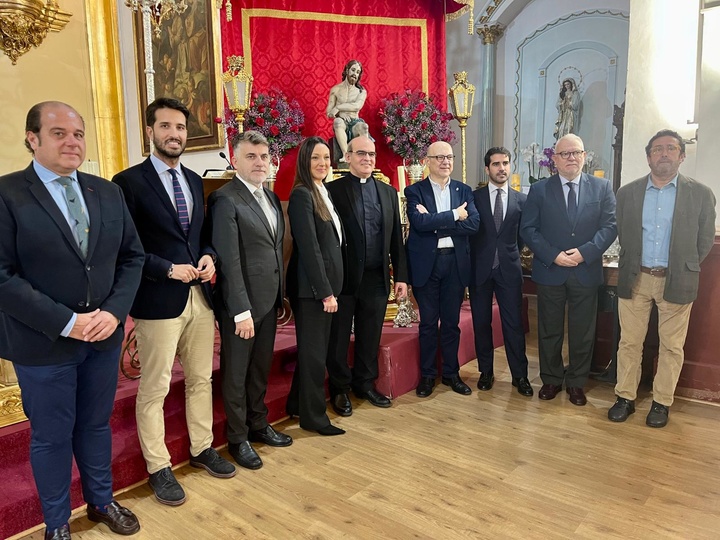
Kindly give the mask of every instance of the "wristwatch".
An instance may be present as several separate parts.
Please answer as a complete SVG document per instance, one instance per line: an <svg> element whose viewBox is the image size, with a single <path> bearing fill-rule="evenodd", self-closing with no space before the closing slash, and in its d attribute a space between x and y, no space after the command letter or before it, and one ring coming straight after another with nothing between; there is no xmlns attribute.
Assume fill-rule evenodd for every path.
<svg viewBox="0 0 720 540"><path fill-rule="evenodd" d="M167 273L167 278L172 278L174 268L174 264L171 264L171 265Z"/></svg>

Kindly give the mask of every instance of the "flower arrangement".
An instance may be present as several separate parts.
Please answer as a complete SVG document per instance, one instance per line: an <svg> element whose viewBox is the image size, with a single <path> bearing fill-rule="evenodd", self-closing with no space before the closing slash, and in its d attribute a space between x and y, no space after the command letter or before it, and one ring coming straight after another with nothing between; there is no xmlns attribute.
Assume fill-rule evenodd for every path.
<svg viewBox="0 0 720 540"><path fill-rule="evenodd" d="M288 151L300 144L303 138L301 132L304 127L304 114L297 100L290 101L284 93L274 88L267 93L252 93L250 106L245 115L243 130L254 130L259 132L267 138L269 145L269 152L274 158L278 159L285 155ZM228 139L232 139L239 131L236 119L231 110L226 107L224 119L216 118L216 122L224 124Z"/></svg>
<svg viewBox="0 0 720 540"><path fill-rule="evenodd" d="M455 134L450 127L449 121L453 119L453 115L441 111L434 102L432 97L427 96L424 92L407 90L401 93L394 93L388 98L383 100L379 114L382 120L382 133L386 142L395 153L407 160L415 161L425 157L426 151L431 144L438 141L454 142Z"/></svg>
<svg viewBox="0 0 720 540"><path fill-rule="evenodd" d="M529 179L530 184L534 183L540 179L545 167L550 175L557 173L554 161L554 147L549 147L545 148L540 151L540 144L533 142L528 147L521 149L521 154L524 162L528 163Z"/></svg>
<svg viewBox="0 0 720 540"><path fill-rule="evenodd" d="M557 169L555 165L554 158L555 152L553 147L548 147L544 148L541 156L539 156L538 163L540 167L540 172L542 175L542 169L545 168L548 170L549 175L557 174Z"/></svg>

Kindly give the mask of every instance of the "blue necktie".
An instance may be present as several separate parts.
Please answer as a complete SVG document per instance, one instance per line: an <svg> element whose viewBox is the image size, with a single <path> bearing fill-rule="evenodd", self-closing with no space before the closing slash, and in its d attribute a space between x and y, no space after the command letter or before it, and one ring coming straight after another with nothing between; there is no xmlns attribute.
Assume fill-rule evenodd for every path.
<svg viewBox="0 0 720 540"><path fill-rule="evenodd" d="M574 189L574 185L571 181L567 183L569 189L567 207L568 216L571 224L575 224L577 213L577 204L576 193Z"/></svg>
<svg viewBox="0 0 720 540"><path fill-rule="evenodd" d="M172 177L173 190L180 224L185 235L187 235L190 223L188 210L186 201L178 180L177 170L170 168L169 171Z"/></svg>
<svg viewBox="0 0 720 540"><path fill-rule="evenodd" d="M89 226L89 221L80 201L80 199L72 183L72 177L60 177L55 180L64 187L68 210L75 233L75 238L79 248L85 258L87 256L88 248Z"/></svg>

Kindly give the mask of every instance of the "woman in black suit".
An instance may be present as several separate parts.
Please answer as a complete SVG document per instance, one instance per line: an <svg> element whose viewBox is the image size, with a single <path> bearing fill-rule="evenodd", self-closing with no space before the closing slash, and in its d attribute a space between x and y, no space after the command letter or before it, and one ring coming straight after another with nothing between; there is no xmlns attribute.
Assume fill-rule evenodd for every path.
<svg viewBox="0 0 720 540"><path fill-rule="evenodd" d="M340 435L345 431L332 425L327 415L324 388L326 359L332 318L337 309L336 295L340 293L343 282L343 233L341 223L323 182L330 170L330 149L321 137L310 137L304 141L299 150L295 178L289 200L288 213L293 239L293 249L287 272L287 292L294 312L298 353L297 365L286 407L288 414L299 416L300 427L324 435Z"/></svg>

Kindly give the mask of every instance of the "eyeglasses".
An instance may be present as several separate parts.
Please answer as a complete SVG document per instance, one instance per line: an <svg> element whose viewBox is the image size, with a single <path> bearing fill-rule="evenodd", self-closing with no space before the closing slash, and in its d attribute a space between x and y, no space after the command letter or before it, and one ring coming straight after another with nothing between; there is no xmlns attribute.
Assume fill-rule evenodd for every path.
<svg viewBox="0 0 720 540"><path fill-rule="evenodd" d="M371 152L360 150L358 151L348 151L347 153L351 154L352 153L356 154L360 159L367 157L371 159L375 159L377 154L376 152Z"/></svg>
<svg viewBox="0 0 720 540"><path fill-rule="evenodd" d="M435 155L431 156L429 155L426 157L430 159L434 159L438 162L441 163L447 160L448 161L453 161L455 156L451 154L452 155Z"/></svg>
<svg viewBox="0 0 720 540"><path fill-rule="evenodd" d="M570 158L570 156L572 156L576 159L580 159L583 155L586 152L583 150L578 150L574 151L570 151L560 152L555 153L556 156L560 156L562 159L566 160Z"/></svg>
<svg viewBox="0 0 720 540"><path fill-rule="evenodd" d="M679 146L672 144L664 145L653 146L650 150L651 155L657 155L663 153L665 150L668 154L672 154L678 152L681 148Z"/></svg>

